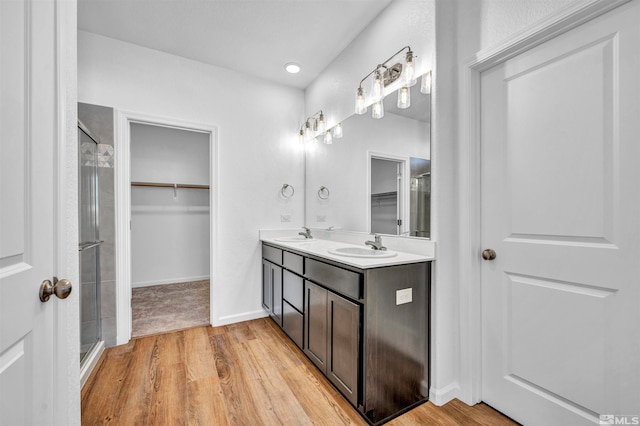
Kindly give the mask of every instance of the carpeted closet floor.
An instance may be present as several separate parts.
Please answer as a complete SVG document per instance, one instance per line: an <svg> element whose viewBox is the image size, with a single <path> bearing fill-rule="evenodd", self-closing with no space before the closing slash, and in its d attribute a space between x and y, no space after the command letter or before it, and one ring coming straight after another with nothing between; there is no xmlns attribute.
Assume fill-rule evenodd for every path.
<svg viewBox="0 0 640 426"><path fill-rule="evenodd" d="M188 282L136 288L132 288L132 337L139 337L144 336L209 324L209 296L210 280Z"/></svg>

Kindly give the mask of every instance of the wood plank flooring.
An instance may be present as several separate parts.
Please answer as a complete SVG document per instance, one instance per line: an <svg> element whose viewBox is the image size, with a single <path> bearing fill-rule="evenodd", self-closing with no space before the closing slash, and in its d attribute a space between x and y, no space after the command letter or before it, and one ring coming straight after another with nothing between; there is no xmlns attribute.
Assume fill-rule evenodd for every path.
<svg viewBox="0 0 640 426"><path fill-rule="evenodd" d="M89 425L262 425L367 425L357 412L322 375L304 355L270 319L265 318L221 327L201 327L135 339L125 345L107 349L82 391L82 425ZM470 407L455 399L441 408L428 402L389 422L390 426L427 425L515 425L513 421L483 403Z"/></svg>

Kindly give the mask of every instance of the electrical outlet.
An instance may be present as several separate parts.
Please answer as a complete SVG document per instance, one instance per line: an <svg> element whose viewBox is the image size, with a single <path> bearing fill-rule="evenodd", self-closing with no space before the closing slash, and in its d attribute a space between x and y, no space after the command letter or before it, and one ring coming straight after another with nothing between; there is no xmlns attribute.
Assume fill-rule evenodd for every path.
<svg viewBox="0 0 640 426"><path fill-rule="evenodd" d="M397 290L396 293L396 305L406 304L407 303L411 303L412 301L412 288L408 288L406 289Z"/></svg>
<svg viewBox="0 0 640 426"><path fill-rule="evenodd" d="M317 218L317 222L326 222L326 216L324 215L318 215Z"/></svg>
<svg viewBox="0 0 640 426"><path fill-rule="evenodd" d="M289 214L282 214L281 217L281 222L291 222L291 215Z"/></svg>

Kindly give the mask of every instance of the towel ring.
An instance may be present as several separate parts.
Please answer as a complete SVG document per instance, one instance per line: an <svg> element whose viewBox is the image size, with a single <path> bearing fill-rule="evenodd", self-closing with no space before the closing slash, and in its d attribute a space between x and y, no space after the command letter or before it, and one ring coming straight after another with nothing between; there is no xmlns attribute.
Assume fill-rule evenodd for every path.
<svg viewBox="0 0 640 426"><path fill-rule="evenodd" d="M319 199L324 200L328 199L330 195L330 192L328 188L324 186L321 186L319 189L317 194Z"/></svg>
<svg viewBox="0 0 640 426"><path fill-rule="evenodd" d="M284 184L281 189L281 194L283 197L287 199L292 198L295 192L294 187L288 184Z"/></svg>

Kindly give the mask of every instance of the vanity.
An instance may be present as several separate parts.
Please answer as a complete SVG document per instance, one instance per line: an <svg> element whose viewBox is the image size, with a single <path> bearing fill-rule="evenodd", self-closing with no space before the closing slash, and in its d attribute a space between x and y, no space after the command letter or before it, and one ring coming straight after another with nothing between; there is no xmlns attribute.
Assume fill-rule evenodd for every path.
<svg viewBox="0 0 640 426"><path fill-rule="evenodd" d="M432 257L391 251L372 257L359 256L360 250L374 251L367 247L326 240L300 241L294 236L288 242L286 238L262 238L263 292L263 305L271 317L315 365L370 424L381 424L427 400L429 383L428 358L430 273Z"/></svg>

